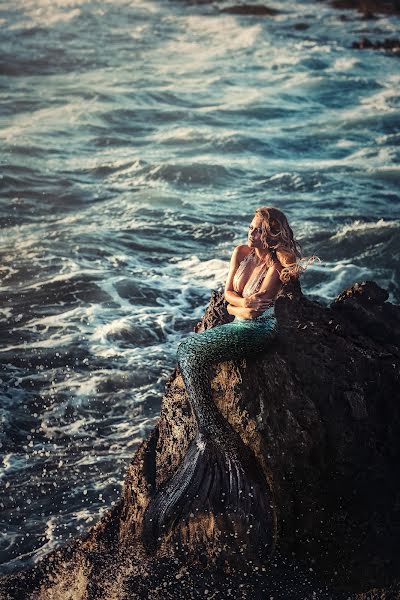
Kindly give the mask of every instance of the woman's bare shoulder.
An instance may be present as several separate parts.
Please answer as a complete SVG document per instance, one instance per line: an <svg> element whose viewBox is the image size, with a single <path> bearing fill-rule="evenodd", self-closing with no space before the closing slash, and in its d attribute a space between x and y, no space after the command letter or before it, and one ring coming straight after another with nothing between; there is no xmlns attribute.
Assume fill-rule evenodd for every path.
<svg viewBox="0 0 400 600"><path fill-rule="evenodd" d="M236 256L238 258L243 258L248 254L250 253L252 249L247 245L239 245L234 248L232 255Z"/></svg>

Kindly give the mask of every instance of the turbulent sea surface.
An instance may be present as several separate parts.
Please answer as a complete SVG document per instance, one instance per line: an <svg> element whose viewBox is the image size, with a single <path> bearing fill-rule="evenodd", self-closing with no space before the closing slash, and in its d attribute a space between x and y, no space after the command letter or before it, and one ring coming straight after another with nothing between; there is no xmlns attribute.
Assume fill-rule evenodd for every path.
<svg viewBox="0 0 400 600"><path fill-rule="evenodd" d="M0 13L1 121L0 283L2 460L0 505L3 522L0 555L3 573L26 566L94 523L101 513L118 501L126 468L138 444L156 421L166 379L174 367L177 342L200 320L212 289L223 285L232 248L244 241L255 207L274 204L286 212L306 255L318 254L322 262L311 265L303 278L303 292L326 304L353 282L372 278L389 291L391 300L399 303L400 58L384 52L352 50L352 41L366 35L377 41L397 34L400 19L386 16L368 22L355 12L336 11L321 1L269 1L275 16L242 16L225 10L237 2L200 3L159 0L3 0Z"/></svg>

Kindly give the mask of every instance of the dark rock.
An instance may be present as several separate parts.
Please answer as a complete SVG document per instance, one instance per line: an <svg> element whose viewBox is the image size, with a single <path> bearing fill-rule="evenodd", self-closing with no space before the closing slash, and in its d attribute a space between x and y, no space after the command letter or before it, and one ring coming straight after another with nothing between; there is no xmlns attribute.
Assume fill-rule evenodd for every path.
<svg viewBox="0 0 400 600"><path fill-rule="evenodd" d="M204 331L214 326L218 323L227 323L233 320L233 316L228 313L226 309L226 303L223 296L222 291L212 291L212 292L209 304L201 321L196 324L195 331L197 333Z"/></svg>
<svg viewBox="0 0 400 600"><path fill-rule="evenodd" d="M224 13L240 15L249 16L274 16L280 12L264 5L248 5L244 4L242 5L235 5L223 8L220 12Z"/></svg>
<svg viewBox="0 0 400 600"><path fill-rule="evenodd" d="M366 10L363 15L363 19L368 20L373 20L377 19L377 18L375 14L367 10Z"/></svg>
<svg viewBox="0 0 400 600"><path fill-rule="evenodd" d="M293 26L295 30L302 31L309 29L310 25L306 23L302 22L298 22L300 23L295 23Z"/></svg>
<svg viewBox="0 0 400 600"><path fill-rule="evenodd" d="M396 346L400 346L400 328L397 318L397 311L393 309L393 305L385 302L388 297L387 291L382 289L375 282L367 281L348 288L337 297L331 307L336 311L346 315L350 322L355 325L364 333L365 337L369 337L380 343L387 345L393 344Z"/></svg>
<svg viewBox="0 0 400 600"><path fill-rule="evenodd" d="M400 307L387 302L387 293L372 282L363 282L343 291L329 308L304 297L299 286L286 286L275 303L280 335L269 351L252 358L224 363L213 367L212 391L217 407L253 452L273 491L273 509L277 525L277 547L272 558L256 556L249 531L239 535L233 530L231 542L222 544L216 514L193 515L184 538L174 530L161 536L159 548L154 554L148 554L142 542L143 514L156 489L175 472L197 430L178 368L170 377L162 404L159 423L139 447L127 471L122 500L83 536L49 555L30 570L5 577L0 581L1 599L124 599L212 598L299 600L304 598L365 600L399 598L400 481L397 474L400 457L400 406L397 398L400 382ZM222 293L214 292L198 331L224 323L228 318Z"/></svg>
<svg viewBox="0 0 400 600"><path fill-rule="evenodd" d="M333 7L341 10L346 9L356 10L363 14L364 18L375 18L375 14L400 14L400 4L399 0L331 0L331 4Z"/></svg>
<svg viewBox="0 0 400 600"><path fill-rule="evenodd" d="M383 41L377 41L373 42L368 38L365 37L360 40L352 42L352 47L356 49L363 49L386 50L398 53L400 49L400 39L390 39L388 38Z"/></svg>
<svg viewBox="0 0 400 600"><path fill-rule="evenodd" d="M363 49L368 48L373 48L374 46L370 39L364 37L358 42L353 42L352 47L355 48Z"/></svg>
<svg viewBox="0 0 400 600"><path fill-rule="evenodd" d="M339 294L335 300L335 306L341 305L354 301L365 306L372 304L381 305L388 299L389 295L387 291L381 288L373 281L367 281L359 284L357 283L351 287L346 289L340 294Z"/></svg>

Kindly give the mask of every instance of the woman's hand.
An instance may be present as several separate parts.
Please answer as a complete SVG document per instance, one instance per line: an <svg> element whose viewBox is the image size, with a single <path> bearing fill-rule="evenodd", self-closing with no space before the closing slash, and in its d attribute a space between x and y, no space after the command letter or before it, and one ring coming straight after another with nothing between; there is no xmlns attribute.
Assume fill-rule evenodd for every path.
<svg viewBox="0 0 400 600"><path fill-rule="evenodd" d="M249 309L253 309L255 311L260 311L259 314L260 314L273 303L272 298L268 298L265 292L257 292L245 298L244 299L244 307Z"/></svg>
<svg viewBox="0 0 400 600"><path fill-rule="evenodd" d="M261 315L265 310L265 308L254 309L250 308L248 309L250 318L253 319Z"/></svg>
<svg viewBox="0 0 400 600"><path fill-rule="evenodd" d="M239 307L228 304L227 309L228 313L234 316L238 316L245 319L253 319L259 316L264 312L265 308L254 309L256 308L251 308Z"/></svg>

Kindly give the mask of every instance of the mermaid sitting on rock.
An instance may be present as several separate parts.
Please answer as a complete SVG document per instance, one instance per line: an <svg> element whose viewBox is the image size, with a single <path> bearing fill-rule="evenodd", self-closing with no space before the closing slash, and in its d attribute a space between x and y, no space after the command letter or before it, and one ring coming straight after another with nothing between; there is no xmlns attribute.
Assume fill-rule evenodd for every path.
<svg viewBox="0 0 400 600"><path fill-rule="evenodd" d="M275 207L263 207L257 209L248 229L247 245L238 245L233 252L225 288L225 297L228 312L235 317L233 321L187 337L178 345L177 358L190 404L197 422L198 430L181 464L171 478L162 484L151 499L144 518L144 541L148 547L156 547L161 537L176 527L181 527L196 515L212 514L214 522L222 514L225 529L227 515L234 529L251 530L254 541L269 552L273 548L275 536L275 519L270 489L253 453L219 411L212 397L209 369L212 364L245 357L268 350L277 334L277 322L274 312L274 302L285 282L298 277L302 270L301 251L284 214Z"/></svg>

